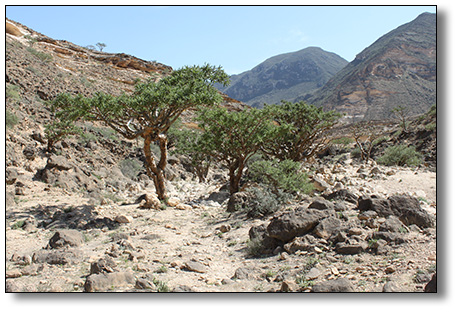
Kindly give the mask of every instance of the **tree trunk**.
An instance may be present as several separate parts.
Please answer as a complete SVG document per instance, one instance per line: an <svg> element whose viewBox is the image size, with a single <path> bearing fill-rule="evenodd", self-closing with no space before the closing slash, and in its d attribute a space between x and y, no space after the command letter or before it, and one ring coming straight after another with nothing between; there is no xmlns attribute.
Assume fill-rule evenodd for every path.
<svg viewBox="0 0 462 314"><path fill-rule="evenodd" d="M162 135L158 137L161 153L161 157L159 163L155 165L152 157L151 148L152 139L151 134L148 134L142 138L144 138L144 153L147 165L147 172L149 176L153 179L156 189L157 197L161 200L165 200L167 197L166 192L164 172L165 168L167 164L167 141L166 136Z"/></svg>
<svg viewBox="0 0 462 314"><path fill-rule="evenodd" d="M240 179L241 179L244 167L244 163L243 160L238 160L229 167L230 188L230 195L232 195L237 192L239 191L239 187Z"/></svg>

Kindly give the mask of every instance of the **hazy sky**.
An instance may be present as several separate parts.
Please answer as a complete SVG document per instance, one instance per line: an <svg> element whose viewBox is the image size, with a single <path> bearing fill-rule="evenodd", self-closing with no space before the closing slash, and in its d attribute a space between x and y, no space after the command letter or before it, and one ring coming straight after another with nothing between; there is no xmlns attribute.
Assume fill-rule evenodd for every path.
<svg viewBox="0 0 462 314"><path fill-rule="evenodd" d="M146 60L154 60L171 66L176 69L185 65L201 65L206 62L215 65L222 65L228 74L236 74L250 69L270 57L283 53L292 52L311 46L317 46L327 51L333 52L350 61L365 48L386 33L405 23L410 22L423 12L436 13L436 6L6 6L6 17L29 27L45 35L55 39L63 39L82 46L93 45L100 41L108 46L103 51L130 54Z"/></svg>

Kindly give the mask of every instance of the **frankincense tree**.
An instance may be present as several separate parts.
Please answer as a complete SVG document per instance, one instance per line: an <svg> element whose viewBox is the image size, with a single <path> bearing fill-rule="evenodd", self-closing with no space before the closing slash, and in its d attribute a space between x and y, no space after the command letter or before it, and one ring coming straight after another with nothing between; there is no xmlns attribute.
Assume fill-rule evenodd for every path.
<svg viewBox="0 0 462 314"><path fill-rule="evenodd" d="M222 101L222 97L213 84L220 83L225 85L229 84L229 78L222 68L206 64L202 66L183 67L157 82L153 80L137 84L132 95L123 94L119 96L115 96L103 93L97 93L92 97L86 97L79 95L60 94L52 101L52 109L57 116L68 117L74 122L78 120L95 121L100 121L128 139L142 138L144 142L143 149L146 161L147 174L153 179L159 199L163 200L167 198L164 173L167 163L167 132L174 122L178 120L181 114L186 110L202 106L212 107L217 105ZM155 163L151 150L151 143L159 145L161 154L159 160Z"/></svg>

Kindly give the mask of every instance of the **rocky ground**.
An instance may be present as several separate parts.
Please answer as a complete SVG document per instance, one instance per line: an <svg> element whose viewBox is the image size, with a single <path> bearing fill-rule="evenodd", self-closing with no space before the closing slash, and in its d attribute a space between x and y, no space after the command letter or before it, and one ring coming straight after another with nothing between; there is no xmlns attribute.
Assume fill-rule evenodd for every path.
<svg viewBox="0 0 462 314"><path fill-rule="evenodd" d="M315 182L320 182L316 195L308 196L271 216L258 219L250 219L240 212L227 212L227 197L220 197L220 183L200 184L190 178L184 179L179 178L169 183L170 203L161 209L142 209L142 204L133 204L140 192L155 194L151 183L144 190L128 189L118 194L119 201L105 201L100 205L83 193L70 193L40 181L26 180L33 174L25 172L19 175L27 183L26 194L15 196L16 205L9 207L6 214L6 271L8 291L190 291L198 292L313 291L349 291L362 292L397 291L422 292L436 270L436 229L432 226L400 223L378 215L369 216L369 212L347 198L327 201L328 196L339 190L348 191L356 197L376 195L382 200L398 194L415 196L421 209L434 220L436 213L436 173L427 170L365 165L348 160L335 166L319 165L313 175ZM333 211L325 217L338 219L349 228L340 233L336 227L313 228L308 232L303 231L265 254L255 254L256 243L249 235L249 231L261 225L265 226L300 207L310 207L317 211ZM342 251L332 238L344 236L349 247ZM378 240L370 235L379 230L387 230L390 234ZM312 205L325 202L328 207Z"/></svg>
<svg viewBox="0 0 462 314"><path fill-rule="evenodd" d="M206 184L194 180L187 158L170 156L167 170L169 202L154 209L146 209L143 202L135 202L142 195L155 195L154 187L143 168L142 143L126 141L103 125L81 123L82 136L68 138L56 144L54 153L46 152L45 126L51 119L47 101L62 92L90 95L97 91L115 94L132 91L136 80L164 76L171 67L125 55L104 53L49 38L17 23L7 21L6 50L5 208L6 264L6 290L11 292L34 291L131 291L141 292L164 291L220 291L224 292L289 291L397 291L422 292L436 271L436 113L415 121L408 133L395 136L397 128L388 130L387 139L378 146L374 159L387 147L402 143L415 146L424 156L424 165L417 169L383 166L372 163L365 164L350 155L351 149L315 160L307 165L317 191L311 195L303 195L267 217L249 218L241 211L232 211L225 187L226 171L215 164ZM245 105L225 96L222 106L237 110ZM245 208L245 191L232 199L231 203ZM338 128L336 138L349 132Z"/></svg>

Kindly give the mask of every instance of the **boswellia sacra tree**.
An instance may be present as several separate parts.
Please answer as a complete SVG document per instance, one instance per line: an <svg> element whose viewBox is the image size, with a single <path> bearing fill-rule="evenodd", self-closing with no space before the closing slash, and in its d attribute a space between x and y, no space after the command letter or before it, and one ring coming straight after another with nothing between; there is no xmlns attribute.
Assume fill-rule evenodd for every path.
<svg viewBox="0 0 462 314"><path fill-rule="evenodd" d="M273 140L266 142L262 149L265 154L275 157L280 160L291 160L299 162L309 158L320 151L326 144L324 140L328 130L332 128L340 117L339 113L335 111L324 111L323 108L302 102L298 102L294 103L286 101L282 101L281 105L268 105L262 110L270 112L274 118L274 123L272 124L274 135Z"/></svg>
<svg viewBox="0 0 462 314"><path fill-rule="evenodd" d="M223 108L215 108L211 110L203 110L198 116L199 126L203 131L197 143L197 149L209 156L214 160L224 163L228 170L229 178L229 190L231 195L239 191L239 184L245 167L250 157L256 154L265 142L271 140L272 136L271 130L269 126L272 122L269 112L253 108L241 111L228 111Z"/></svg>
<svg viewBox="0 0 462 314"><path fill-rule="evenodd" d="M200 106L212 107L217 105L222 101L222 97L213 84L220 83L225 85L229 84L229 78L222 68L206 64L202 66L183 67L157 82L149 81L137 84L134 93L130 95L124 94L117 96L97 92L93 97L85 97L81 95L72 96L68 94L60 94L52 102L52 110L58 118L74 122L78 120L95 121L101 121L124 137L131 140L141 137L144 141L143 148L146 161L145 165L149 176L153 179L159 200L165 200L167 197L164 172L167 164L167 133L169 129L185 110L196 108ZM159 160L155 164L150 147L152 143L159 145L161 154ZM49 134L62 134L57 131Z"/></svg>

